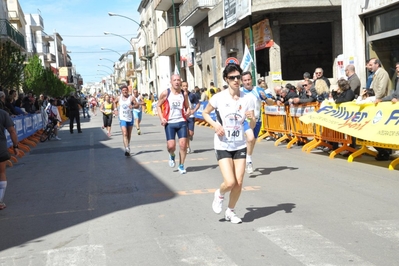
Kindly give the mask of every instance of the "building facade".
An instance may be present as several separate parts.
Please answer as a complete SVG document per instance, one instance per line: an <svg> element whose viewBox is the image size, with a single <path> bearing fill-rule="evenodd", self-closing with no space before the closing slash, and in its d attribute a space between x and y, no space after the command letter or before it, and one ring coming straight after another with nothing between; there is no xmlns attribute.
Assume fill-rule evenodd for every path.
<svg viewBox="0 0 399 266"><path fill-rule="evenodd" d="M395 65L399 60L399 1L395 0L371 0L367 1L359 0L342 1L343 41L343 58L345 63L353 63L364 87L366 82L366 73L365 64L367 59L374 58L380 59L384 68L389 74L392 79L396 76L395 71Z"/></svg>

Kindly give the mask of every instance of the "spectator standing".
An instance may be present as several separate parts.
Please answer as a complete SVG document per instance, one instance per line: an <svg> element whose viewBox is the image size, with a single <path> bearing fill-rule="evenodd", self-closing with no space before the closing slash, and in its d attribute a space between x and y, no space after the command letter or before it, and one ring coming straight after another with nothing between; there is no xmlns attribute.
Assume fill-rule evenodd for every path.
<svg viewBox="0 0 399 266"><path fill-rule="evenodd" d="M373 69L373 60L376 58L372 58L366 61L367 76L366 85L366 89L370 89L371 87L371 82L372 84L374 74Z"/></svg>
<svg viewBox="0 0 399 266"><path fill-rule="evenodd" d="M351 64L349 64L345 69L345 73L347 77L349 84L349 85L351 89L354 93L356 98L360 95L360 91L361 83L359 78L355 72L355 66Z"/></svg>
<svg viewBox="0 0 399 266"><path fill-rule="evenodd" d="M370 61L372 72L374 73L373 80L370 87L374 91L377 103L381 101L384 97L388 95L390 79L388 74L386 70L382 68L381 61L378 59L371 59Z"/></svg>
<svg viewBox="0 0 399 266"><path fill-rule="evenodd" d="M385 95L381 100L380 96L377 96L377 90L381 96L385 91L388 92L389 81L389 77L387 72L382 68L378 59L374 59L375 63L373 68L374 76L371 86L373 90L376 95L376 99L375 102L379 102L383 101L386 102L391 101L394 105L398 101L399 95L399 62L396 63L396 69L395 67L396 76L394 84L394 89L390 95ZM379 161L385 161L390 159L390 155L392 152L392 150L383 148L375 147L375 149L379 152L375 159ZM376 69L376 65L380 66Z"/></svg>
<svg viewBox="0 0 399 266"><path fill-rule="evenodd" d="M330 82L328 78L324 76L324 70L321 68L317 68L315 69L314 78L314 82L316 85L319 80L324 80L326 83L328 88L330 88Z"/></svg>
<svg viewBox="0 0 399 266"><path fill-rule="evenodd" d="M230 192L228 207L225 212L225 219L234 224L243 222L236 214L234 208L235 208L241 193L244 175L247 149L244 134L244 121L246 121L252 129L255 125L254 102L250 97L246 97L244 92L240 91L240 83L242 70L239 65L231 63L224 68L223 77L229 88L211 98L203 113L204 119L215 129L214 142L214 147L220 170L223 177L223 181L218 189L215 191L212 206L213 211L218 214L222 212L224 199L226 193ZM217 121L213 121L209 114L215 109L217 113Z"/></svg>
<svg viewBox="0 0 399 266"><path fill-rule="evenodd" d="M88 109L88 105L87 96L86 96L84 97L83 97L81 101L82 107L83 118L86 118L86 116L90 119L91 116L90 115Z"/></svg>
<svg viewBox="0 0 399 266"><path fill-rule="evenodd" d="M206 88L202 88L201 91L201 95L200 102L203 102L208 101L207 90Z"/></svg>
<svg viewBox="0 0 399 266"><path fill-rule="evenodd" d="M69 126L70 132L72 135L74 132L73 130L74 124L75 119L76 121L78 133L82 133L80 122L79 103L77 99L75 98L73 93L72 92L70 96L67 101L67 102L69 113L69 118L70 122Z"/></svg>
<svg viewBox="0 0 399 266"><path fill-rule="evenodd" d="M8 152L7 139L5 134L5 130L7 130L13 143L13 151L16 156L18 152L18 139L14 125L14 124L10 117L4 110L0 110L0 211L7 207L4 202L4 198L7 186L6 169L6 162L10 159L10 155Z"/></svg>
<svg viewBox="0 0 399 266"><path fill-rule="evenodd" d="M176 134L178 136L179 142L179 165L178 169L181 174L185 174L186 172L184 165L187 149L187 135L188 131L186 118L190 112L189 109L188 96L181 88L181 78L178 74L171 75L171 88L163 91L161 94L157 105L158 113L162 126L164 126L167 143L167 150L169 154L169 165L171 168L175 167Z"/></svg>
<svg viewBox="0 0 399 266"><path fill-rule="evenodd" d="M212 96L216 93L217 89L214 84L214 82L210 82L210 87L207 91L206 89L208 100L211 99ZM213 92L212 94L212 90L213 88Z"/></svg>
<svg viewBox="0 0 399 266"><path fill-rule="evenodd" d="M394 82L394 86L393 90L390 95L384 97L381 101L392 101L390 102L395 103L398 101L399 97L399 62L397 62L395 68L396 77Z"/></svg>

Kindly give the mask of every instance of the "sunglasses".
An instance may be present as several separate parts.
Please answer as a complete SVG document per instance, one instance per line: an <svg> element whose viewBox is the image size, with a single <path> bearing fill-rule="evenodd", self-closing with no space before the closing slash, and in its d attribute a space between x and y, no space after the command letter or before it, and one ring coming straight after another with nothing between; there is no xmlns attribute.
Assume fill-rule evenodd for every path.
<svg viewBox="0 0 399 266"><path fill-rule="evenodd" d="M315 72L315 74L321 74L321 72Z"/></svg>
<svg viewBox="0 0 399 266"><path fill-rule="evenodd" d="M241 75L237 75L235 76L230 76L226 77L231 81L234 81L235 79L240 80L241 79Z"/></svg>

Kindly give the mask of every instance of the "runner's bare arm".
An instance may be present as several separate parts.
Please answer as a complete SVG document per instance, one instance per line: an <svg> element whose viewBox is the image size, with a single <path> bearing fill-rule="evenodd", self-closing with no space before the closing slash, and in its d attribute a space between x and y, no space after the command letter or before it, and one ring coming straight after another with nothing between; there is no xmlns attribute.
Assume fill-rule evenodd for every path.
<svg viewBox="0 0 399 266"><path fill-rule="evenodd" d="M202 114L206 122L207 122L214 128L215 132L218 136L223 136L224 134L224 130L222 125L215 121L210 117L210 113L216 109L208 102L207 106L206 107L203 111Z"/></svg>
<svg viewBox="0 0 399 266"><path fill-rule="evenodd" d="M167 96L167 89L160 94L159 99L157 103L157 110L158 116L160 119L162 125L165 125L167 121L166 120L163 116L162 110L162 106L166 100Z"/></svg>

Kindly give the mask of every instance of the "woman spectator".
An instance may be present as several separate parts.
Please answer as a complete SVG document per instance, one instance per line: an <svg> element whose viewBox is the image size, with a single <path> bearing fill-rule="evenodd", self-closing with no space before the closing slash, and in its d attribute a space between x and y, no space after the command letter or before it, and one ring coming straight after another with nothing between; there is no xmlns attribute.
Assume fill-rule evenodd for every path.
<svg viewBox="0 0 399 266"><path fill-rule="evenodd" d="M318 80L315 84L315 88L317 95L317 100L318 102L322 102L327 99L329 99L329 94L330 92L327 84L324 80L320 79L322 80Z"/></svg>
<svg viewBox="0 0 399 266"><path fill-rule="evenodd" d="M350 86L348 81L344 79L340 79L339 81L338 79L338 88L333 90L332 92L332 96L336 104L353 101L355 97L353 90L351 90Z"/></svg>

